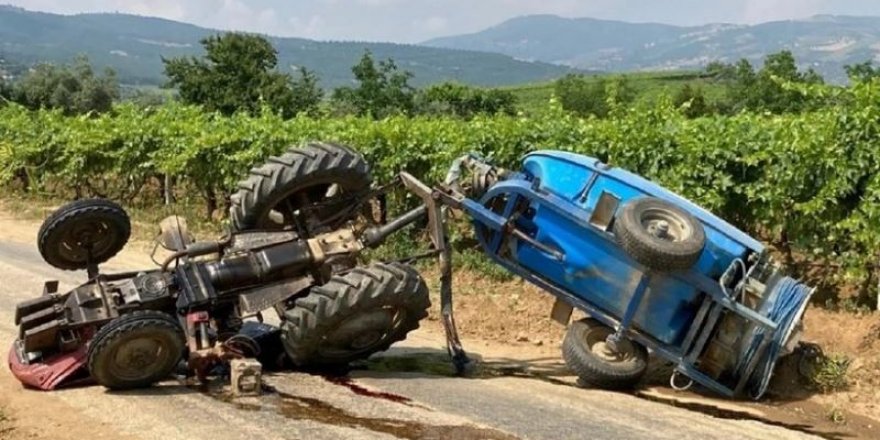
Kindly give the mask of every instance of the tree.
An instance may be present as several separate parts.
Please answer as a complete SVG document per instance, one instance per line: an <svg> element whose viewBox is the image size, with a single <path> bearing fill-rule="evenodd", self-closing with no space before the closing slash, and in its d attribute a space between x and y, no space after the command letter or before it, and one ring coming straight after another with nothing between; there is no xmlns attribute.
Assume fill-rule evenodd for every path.
<svg viewBox="0 0 880 440"><path fill-rule="evenodd" d="M134 89L128 89L123 93L122 100L128 102L130 102L142 108L157 107L161 106L174 98L171 92L167 90L161 90L136 88Z"/></svg>
<svg viewBox="0 0 880 440"><path fill-rule="evenodd" d="M206 37L200 41L207 53L203 58L183 57L163 60L166 75L169 79L167 86L177 88L182 102L201 105L206 109L228 115L238 112L257 113L265 105L287 117L292 117L298 113L315 109L323 97L323 93L318 86L316 76L304 68L299 68L299 78L295 79L289 74L276 71L278 60L276 51L269 41L260 36L240 33L228 33Z"/></svg>
<svg viewBox="0 0 880 440"><path fill-rule="evenodd" d="M844 68L851 81L860 82L868 82L876 78L880 78L880 66L876 67L873 66L873 62L869 60L862 63L851 65L846 65Z"/></svg>
<svg viewBox="0 0 880 440"><path fill-rule="evenodd" d="M705 70L706 74L710 76L714 79L723 81L726 80L733 80L736 76L736 65L728 64L718 61L713 61L706 66Z"/></svg>
<svg viewBox="0 0 880 440"><path fill-rule="evenodd" d="M335 90L333 96L338 108L348 109L360 115L371 115L378 118L397 113L410 114L414 108L416 90L409 84L412 74L407 71L400 71L392 59L380 61L377 66L370 51L366 51L359 62L351 68L357 83L357 87L342 87Z"/></svg>
<svg viewBox="0 0 880 440"><path fill-rule="evenodd" d="M432 114L450 114L468 119L478 114L487 114L492 115L501 113L510 115L516 113L516 97L512 92L498 89L484 89L448 82L431 86L421 92L418 97L418 107L421 112Z"/></svg>
<svg viewBox="0 0 880 440"><path fill-rule="evenodd" d="M610 80L603 77L589 77L578 74L570 74L556 81L554 88L555 95L564 109L583 116L593 115L601 118L607 116L611 110L609 104L626 105L634 101L636 96L635 91L624 77L618 77Z"/></svg>
<svg viewBox="0 0 880 440"><path fill-rule="evenodd" d="M91 65L86 57L78 57L72 65L60 66L49 64L39 64L22 77L12 88L12 100L32 109L46 108L61 109L67 114L82 114L92 112L101 113L111 110L114 100L119 98L119 87L114 72L107 68L102 75L95 75Z"/></svg>
<svg viewBox="0 0 880 440"><path fill-rule="evenodd" d="M824 82L823 78L811 68L803 72L799 71L793 54L788 50L766 56L763 68L756 72L751 64L745 59L740 60L736 65L727 67L722 70L727 71L733 70L734 74L728 90L729 106L733 111L747 110L756 111L768 111L774 113L799 112L807 109L815 104L798 91L785 87L785 83L812 84L820 84Z"/></svg>
<svg viewBox="0 0 880 440"><path fill-rule="evenodd" d="M673 98L674 104L678 107L683 109L683 113L689 118L695 118L708 115L711 111L702 89L698 87L694 87L689 84L685 84Z"/></svg>
<svg viewBox="0 0 880 440"><path fill-rule="evenodd" d="M4 103L13 99L13 89L10 83L9 83L4 79L0 76L0 105L3 105Z"/></svg>
<svg viewBox="0 0 880 440"><path fill-rule="evenodd" d="M290 103L292 107L311 112L316 109L319 103L323 100L324 94L323 90L319 87L319 77L313 72L303 67L299 67L299 78L293 82L291 86L293 91L292 95L293 99Z"/></svg>

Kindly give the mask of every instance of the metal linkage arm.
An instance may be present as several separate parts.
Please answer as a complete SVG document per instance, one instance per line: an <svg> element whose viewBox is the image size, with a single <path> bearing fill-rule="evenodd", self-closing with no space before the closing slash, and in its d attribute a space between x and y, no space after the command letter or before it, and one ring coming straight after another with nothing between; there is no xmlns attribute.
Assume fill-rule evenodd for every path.
<svg viewBox="0 0 880 440"><path fill-rule="evenodd" d="M445 219L445 207L440 203L454 204L453 200L439 191L433 190L410 174L404 172L399 175L405 187L422 199L428 214L428 230L433 245L438 252L441 275L440 277L441 314L446 336L447 348L457 373L464 374L471 362L461 344L454 318L453 308L451 250L447 238L447 229Z"/></svg>

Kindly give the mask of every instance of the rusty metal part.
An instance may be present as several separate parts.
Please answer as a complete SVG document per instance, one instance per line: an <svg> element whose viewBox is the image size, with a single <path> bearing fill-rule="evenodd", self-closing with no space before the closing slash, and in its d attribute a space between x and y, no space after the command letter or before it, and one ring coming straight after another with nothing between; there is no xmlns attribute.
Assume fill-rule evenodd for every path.
<svg viewBox="0 0 880 440"><path fill-rule="evenodd" d="M190 371L194 372L200 383L207 383L207 379L212 370L221 365L226 364L233 360L242 358L243 354L234 348L224 344L218 344L212 347L190 352L187 364Z"/></svg>
<svg viewBox="0 0 880 440"><path fill-rule="evenodd" d="M454 160L448 171L444 184L449 188L457 192L463 193L467 193L474 198L479 198L496 182L508 174L507 170L490 165L484 158L475 153L470 153ZM465 188L461 185L465 171L470 172L470 180Z"/></svg>
<svg viewBox="0 0 880 440"><path fill-rule="evenodd" d="M258 395L261 388L262 365L255 359L247 359L248 355L252 357L254 348L231 340L207 348L191 351L187 360L187 367L196 377L200 383L207 383L210 374L219 367L228 366L231 378L233 393L237 395ZM243 363L236 363L239 361L246 361Z"/></svg>
<svg viewBox="0 0 880 440"><path fill-rule="evenodd" d="M342 255L346 256L355 255L364 249L364 245L360 241L351 228L344 228L333 232L320 235L307 241L314 262L319 264L333 257Z"/></svg>
<svg viewBox="0 0 880 440"><path fill-rule="evenodd" d="M186 325L187 345L191 353L195 353L201 350L209 348L211 345L207 331L210 321L210 317L207 311L199 311L190 313L186 315Z"/></svg>

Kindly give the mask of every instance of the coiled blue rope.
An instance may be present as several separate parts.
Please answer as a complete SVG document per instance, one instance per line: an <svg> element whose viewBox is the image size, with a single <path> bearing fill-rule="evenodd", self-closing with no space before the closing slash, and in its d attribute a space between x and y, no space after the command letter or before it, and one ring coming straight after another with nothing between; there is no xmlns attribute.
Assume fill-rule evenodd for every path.
<svg viewBox="0 0 880 440"><path fill-rule="evenodd" d="M770 320L778 324L774 335L762 357L752 372L742 371L741 367L748 364L757 353L766 330L762 328L756 331L749 347L746 351L745 356L741 357L739 370L744 374L750 374L752 380L750 381L752 398L759 399L766 392L777 360L794 328L801 316L803 310L813 291L811 287L805 285L790 277L785 277L774 286L762 309L762 313Z"/></svg>

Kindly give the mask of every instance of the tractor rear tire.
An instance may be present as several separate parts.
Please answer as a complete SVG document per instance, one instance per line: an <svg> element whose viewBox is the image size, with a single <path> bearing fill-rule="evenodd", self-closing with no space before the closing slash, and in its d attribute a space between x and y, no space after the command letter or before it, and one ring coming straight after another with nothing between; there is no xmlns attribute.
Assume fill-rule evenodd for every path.
<svg viewBox="0 0 880 440"><path fill-rule="evenodd" d="M418 272L410 266L398 263L386 264L377 263L369 266L355 268L344 274L333 276L327 284L312 288L309 294L295 301L295 307L287 311L282 326L282 340L287 353L294 364L301 367L326 366L343 366L389 348L391 344L405 339L409 332L418 328L421 320L427 316L430 303L427 285Z"/></svg>
<svg viewBox="0 0 880 440"><path fill-rule="evenodd" d="M614 333L613 329L592 318L572 322L563 340L563 357L567 365L578 377L582 384L608 390L632 389L641 379L647 370L648 353L645 347L633 341L623 340L618 343L617 351L612 351L605 342L607 337Z"/></svg>
<svg viewBox="0 0 880 440"><path fill-rule="evenodd" d="M706 236L702 224L692 215L683 209L667 201L651 197L642 197L628 201L621 209L614 220L613 230L618 242L628 255L647 268L662 272L685 270L694 266L699 259L705 246ZM662 233L657 225L664 224Z"/></svg>
<svg viewBox="0 0 880 440"><path fill-rule="evenodd" d="M293 212L344 194L358 193L369 189L372 181L369 166L361 154L346 146L328 143L310 143L302 147L291 149L279 156L270 157L264 165L252 169L248 178L238 183L238 191L231 196L230 216L233 230L238 231L288 228L294 225ZM314 223L320 223L337 214L340 207L331 207L315 215ZM340 218L332 221L324 229L331 230L353 218ZM337 190L337 195L327 196L331 188ZM324 231L309 231L315 233Z"/></svg>
<svg viewBox="0 0 880 440"><path fill-rule="evenodd" d="M115 318L99 330L91 341L88 350L88 370L97 383L114 390L145 388L168 377L174 370L183 356L185 347L185 340L183 330L177 320L170 315L161 312L149 311L137 311Z"/></svg>

